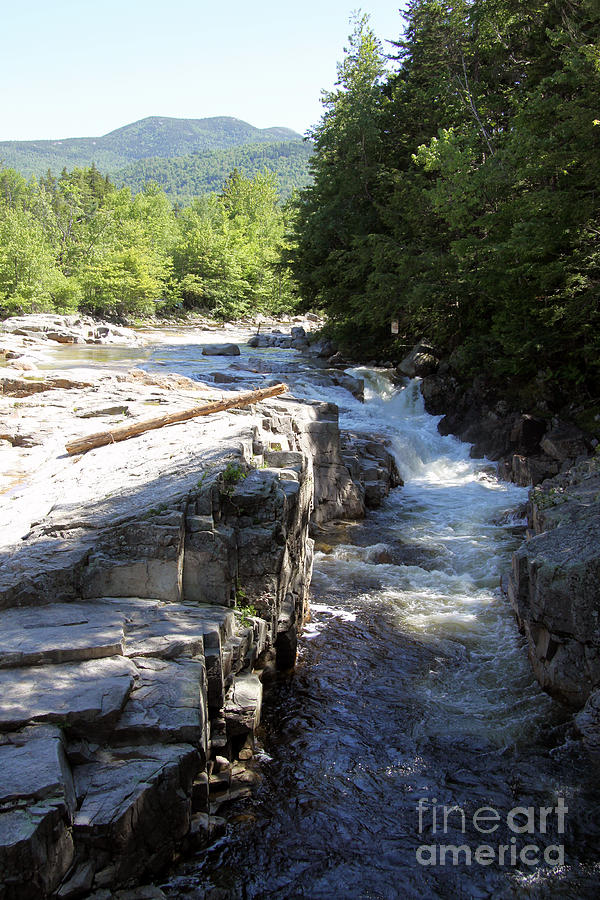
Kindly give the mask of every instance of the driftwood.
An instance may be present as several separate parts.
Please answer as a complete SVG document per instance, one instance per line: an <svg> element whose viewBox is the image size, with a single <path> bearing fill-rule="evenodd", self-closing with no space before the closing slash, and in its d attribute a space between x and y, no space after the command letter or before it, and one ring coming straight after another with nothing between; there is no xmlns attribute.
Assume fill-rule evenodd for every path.
<svg viewBox="0 0 600 900"><path fill-rule="evenodd" d="M95 448L126 440L152 430L161 428L167 425L183 422L195 417L207 415L233 408L244 407L278 395L288 390L287 384L280 383L270 387L236 394L226 399L206 403L173 413L167 413L161 416L89 435L66 444L66 450L69 455L84 453Z"/></svg>

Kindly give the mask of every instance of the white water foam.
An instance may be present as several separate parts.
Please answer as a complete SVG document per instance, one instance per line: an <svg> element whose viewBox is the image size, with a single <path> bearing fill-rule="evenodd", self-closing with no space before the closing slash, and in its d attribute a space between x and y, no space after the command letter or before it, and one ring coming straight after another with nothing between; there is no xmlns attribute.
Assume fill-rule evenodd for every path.
<svg viewBox="0 0 600 900"><path fill-rule="evenodd" d="M511 610L500 589L500 576L510 567L510 556L519 541L514 526L521 521L515 511L526 500L526 489L497 480L489 461L470 459L469 446L452 437L438 434L438 418L426 414L417 379L396 388L382 373L360 368L350 372L365 379L365 404L361 404L346 392L307 386L313 399L335 401L340 406L340 427L386 438L406 485L392 493L381 510L373 515L379 538L368 547L340 544L329 552L315 555L314 590L345 597L349 609L375 605L395 611L398 628L440 654L439 665L433 666L417 689L428 712L420 727L425 735L453 728L458 733L483 736L503 745L525 737L532 725L546 717L551 703L535 684ZM392 562L386 561L386 550L391 553Z"/></svg>

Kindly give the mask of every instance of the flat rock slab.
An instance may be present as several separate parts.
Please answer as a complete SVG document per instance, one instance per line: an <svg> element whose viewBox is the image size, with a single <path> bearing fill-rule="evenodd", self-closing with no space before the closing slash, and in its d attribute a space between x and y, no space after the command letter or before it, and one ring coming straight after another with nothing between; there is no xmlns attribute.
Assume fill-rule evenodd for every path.
<svg viewBox="0 0 600 900"><path fill-rule="evenodd" d="M14 608L0 612L0 668L7 668L85 660L122 655L124 642L124 615L115 608L96 608L92 603L58 603L36 608Z"/></svg>
<svg viewBox="0 0 600 900"><path fill-rule="evenodd" d="M3 809L24 799L42 800L52 798L58 806L68 811L71 816L75 809L75 795L71 771L65 754L61 732L58 728L51 726L41 726L26 729L20 733L5 736L0 739L7 742L0 744L0 770L2 774L0 785L0 805Z"/></svg>
<svg viewBox="0 0 600 900"><path fill-rule="evenodd" d="M206 755L207 729L207 719L203 699L206 676L203 661L184 659L177 662L157 659L136 658L135 662L140 674L139 679L129 698L111 738L114 743L190 743L200 748Z"/></svg>
<svg viewBox="0 0 600 900"><path fill-rule="evenodd" d="M111 726L118 717L133 686L137 670L133 662L122 657L112 657L104 659L85 661L80 663L31 667L0 671L0 730L15 730L29 723L57 723L83 733L88 737Z"/></svg>
<svg viewBox="0 0 600 900"><path fill-rule="evenodd" d="M169 862L175 845L189 830L191 815L191 791L193 780L200 767L200 756L194 747L184 744L171 744L117 749L99 754L98 761L75 769L76 790L81 804L74 821L74 835L78 845L85 848L97 871L110 864L115 866L115 881L123 881L147 870L156 871Z"/></svg>
<svg viewBox="0 0 600 900"><path fill-rule="evenodd" d="M205 638L210 643L218 642L219 636L225 641L233 632L235 620L233 611L224 607L192 604L181 604L134 598L104 598L94 602L99 608L116 609L125 616L125 641L124 654L129 657L158 657L164 659L198 655L203 653Z"/></svg>

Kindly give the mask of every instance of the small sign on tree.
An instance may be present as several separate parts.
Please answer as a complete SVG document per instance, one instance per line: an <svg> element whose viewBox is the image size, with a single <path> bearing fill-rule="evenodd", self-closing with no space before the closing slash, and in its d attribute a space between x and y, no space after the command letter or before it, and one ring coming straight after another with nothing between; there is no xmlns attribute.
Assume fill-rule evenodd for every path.
<svg viewBox="0 0 600 900"><path fill-rule="evenodd" d="M397 319L393 319L392 321L391 319L391 333L395 335L399 334L399 322Z"/></svg>

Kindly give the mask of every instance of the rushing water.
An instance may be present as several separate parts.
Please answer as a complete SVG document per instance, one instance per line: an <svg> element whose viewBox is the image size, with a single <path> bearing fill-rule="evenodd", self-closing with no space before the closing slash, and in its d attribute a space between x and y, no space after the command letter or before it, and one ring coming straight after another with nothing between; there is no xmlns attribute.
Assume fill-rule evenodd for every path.
<svg viewBox="0 0 600 900"><path fill-rule="evenodd" d="M252 799L236 807L225 837L174 871L164 889L172 898L365 898L596 897L600 892L599 846L600 818L592 769L572 739L565 715L537 686L499 581L524 533L518 510L526 498L525 490L497 481L489 464L469 459L469 446L437 433L437 420L424 412L417 381L396 388L382 373L354 370L367 380L364 405L342 389L326 385L312 364L280 351L254 352L253 369L284 371L296 395L338 402L342 427L389 438L405 484L363 522L332 527L319 536L312 587L312 617L303 637L295 675L273 687L265 708L261 784ZM201 375L230 361L198 359L197 348L186 346L156 348L144 365ZM519 806L532 810L528 819L513 812ZM441 845L467 849L441 853Z"/></svg>

